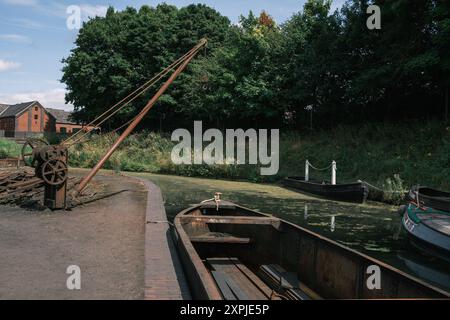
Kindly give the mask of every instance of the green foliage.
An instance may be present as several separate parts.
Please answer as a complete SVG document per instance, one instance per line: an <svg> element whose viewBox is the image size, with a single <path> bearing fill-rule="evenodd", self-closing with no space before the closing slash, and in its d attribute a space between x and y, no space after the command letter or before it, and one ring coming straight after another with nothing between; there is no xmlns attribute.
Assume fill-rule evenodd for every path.
<svg viewBox="0 0 450 320"><path fill-rule="evenodd" d="M355 126L338 126L330 132L320 131L313 134L301 135L295 132L285 133L280 137L280 170L276 176L260 176L260 165L174 165L171 160L171 153L174 143L165 135L147 132L130 136L115 153L113 159L106 163L105 168L120 171L148 172L197 177L222 178L237 180L247 180L257 182L276 182L287 176L296 175L303 175L306 158L316 167L327 167L333 159L337 161L337 183L352 182L360 179L385 190L385 201L398 202L402 196L401 192L415 184L425 185L450 191L450 130L437 121L424 123L420 122L408 122L394 125L388 124L381 126L369 125ZM70 165L80 167L92 167L118 136L109 135L81 144L70 150ZM330 180L330 171L320 172L311 170L310 178Z"/></svg>
<svg viewBox="0 0 450 320"><path fill-rule="evenodd" d="M0 138L0 159L8 158L13 157L19 157L21 153L21 150L22 146L18 144L14 141Z"/></svg>
<svg viewBox="0 0 450 320"><path fill-rule="evenodd" d="M96 17L83 25L70 56L63 60L64 64L62 81L69 89L65 99L75 106L74 119L87 121L98 115L145 82L187 51L203 37L207 37L209 41L208 46L212 51L223 40L230 24L228 19L205 5L190 5L181 9L165 4L160 4L156 8L144 6L138 11L132 8L119 12L110 9L105 17ZM141 108L148 97L143 97L117 114L111 125L118 125L131 118ZM158 119L164 113L171 113L171 108L177 101L177 92L172 92L172 99L161 99L158 106L149 119Z"/></svg>
<svg viewBox="0 0 450 320"><path fill-rule="evenodd" d="M384 201L389 203L400 204L404 202L405 194L405 193L409 191L405 189L404 185L404 181L401 179L399 174L395 174L393 178L387 178L386 181L383 186L384 193L383 194L383 199Z"/></svg>
<svg viewBox="0 0 450 320"><path fill-rule="evenodd" d="M347 0L340 11L330 12L332 0L307 0L302 9L280 26L264 11L258 16L251 13L241 17L238 25L231 25L227 18L205 5L190 5L181 9L164 3L155 7L143 6L139 11L131 8L116 13L111 7L105 17L98 17L85 23L76 41L76 46L64 61L63 81L68 87L67 101L75 104L75 119L89 121L143 83L191 48L201 38L206 36L209 40L207 49L197 57L160 100L140 127L168 131L200 118L209 126L224 128L230 124L245 127L295 127L301 130L309 123L309 112L304 108L313 106L314 127L324 127L337 123L352 123L434 116L449 115L442 96L450 94L450 6L448 1L370 0ZM153 92L147 94L115 116L110 125L113 129L134 116ZM367 30L367 6L373 3L381 7L382 19L381 30Z"/></svg>

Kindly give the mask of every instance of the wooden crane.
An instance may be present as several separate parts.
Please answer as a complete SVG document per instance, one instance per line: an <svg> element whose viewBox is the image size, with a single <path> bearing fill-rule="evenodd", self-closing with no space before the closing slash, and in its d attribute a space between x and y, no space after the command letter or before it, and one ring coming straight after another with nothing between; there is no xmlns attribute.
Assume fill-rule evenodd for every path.
<svg viewBox="0 0 450 320"><path fill-rule="evenodd" d="M92 127L96 128L144 93L152 86L172 71L174 71L139 113L130 121L124 124L119 129L126 126L126 128L100 160L81 181L76 187L74 196L79 195L120 145L130 134L142 120L159 99L174 81L183 71L200 50L207 44L207 40L204 38L193 48L139 88L110 108L81 130L58 145L49 145L44 141L37 139L29 139L24 146L22 150L22 158L26 165L34 167L36 176L42 179L45 183L44 204L52 209L62 209L66 208L67 195L68 159L68 150L70 146L80 142L82 138L89 134L87 128Z"/></svg>

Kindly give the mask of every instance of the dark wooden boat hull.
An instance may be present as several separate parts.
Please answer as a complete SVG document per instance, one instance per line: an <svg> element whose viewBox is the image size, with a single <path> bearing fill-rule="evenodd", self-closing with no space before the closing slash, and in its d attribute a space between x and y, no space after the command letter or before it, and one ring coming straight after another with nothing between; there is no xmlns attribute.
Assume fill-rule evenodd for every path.
<svg viewBox="0 0 450 320"><path fill-rule="evenodd" d="M292 188L301 192L332 200L360 203L366 202L369 192L369 188L362 182L332 185L328 183L324 184L319 182L310 181L306 182L303 177L288 177L283 180L283 184L288 187Z"/></svg>
<svg viewBox="0 0 450 320"><path fill-rule="evenodd" d="M419 200L422 205L438 210L447 211L445 212L450 212L450 193L437 190L431 188L418 186L413 186L408 195L409 200L416 201L416 192L420 193L419 194Z"/></svg>
<svg viewBox="0 0 450 320"><path fill-rule="evenodd" d="M224 295L208 264L208 259L233 257L254 272L264 265L276 264L295 274L302 285L319 297L327 299L441 298L450 298L450 293L437 288L386 264L303 228L283 220L229 203L216 209L214 202L194 206L179 213L175 219L175 240L194 299L224 299ZM369 289L366 283L371 273L368 268L371 266L379 267L381 279L381 289ZM231 235L221 242L196 242L196 239L202 239L202 235L211 232ZM261 280L256 279L254 283Z"/></svg>

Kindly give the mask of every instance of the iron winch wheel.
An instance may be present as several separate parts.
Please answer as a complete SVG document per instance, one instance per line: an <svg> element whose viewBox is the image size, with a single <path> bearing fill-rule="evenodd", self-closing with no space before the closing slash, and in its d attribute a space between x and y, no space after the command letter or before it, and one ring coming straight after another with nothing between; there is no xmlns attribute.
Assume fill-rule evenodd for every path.
<svg viewBox="0 0 450 320"><path fill-rule="evenodd" d="M66 164L64 161L57 159L50 159L43 164L41 168L41 176L44 181L48 184L57 186L63 184L67 180L68 176L68 169Z"/></svg>

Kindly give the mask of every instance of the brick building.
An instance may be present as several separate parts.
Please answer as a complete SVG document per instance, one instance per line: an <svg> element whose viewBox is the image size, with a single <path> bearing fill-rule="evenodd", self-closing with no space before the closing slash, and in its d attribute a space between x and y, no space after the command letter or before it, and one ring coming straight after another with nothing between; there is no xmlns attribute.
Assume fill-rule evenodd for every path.
<svg viewBox="0 0 450 320"><path fill-rule="evenodd" d="M70 117L71 113L67 111L58 109L47 108L47 111L51 113L56 119L55 132L62 134L71 134L75 133L80 130L83 129L83 125L77 123L73 121ZM100 128L92 126L85 126L84 129L88 131L95 130L98 132L100 131Z"/></svg>
<svg viewBox="0 0 450 320"><path fill-rule="evenodd" d="M37 101L23 103L12 105L0 104L0 136L11 137L27 137L44 133L50 133L71 134L83 128L82 124L78 124L70 119L70 112L57 109L45 108ZM88 131L94 129L94 127L87 127ZM101 129L95 128L99 131Z"/></svg>
<svg viewBox="0 0 450 320"><path fill-rule="evenodd" d="M31 102L21 103L13 105L0 104L0 133L7 137L23 137L32 136L40 133L49 132L55 132L56 122L56 118L51 114L37 101L33 101Z"/></svg>

